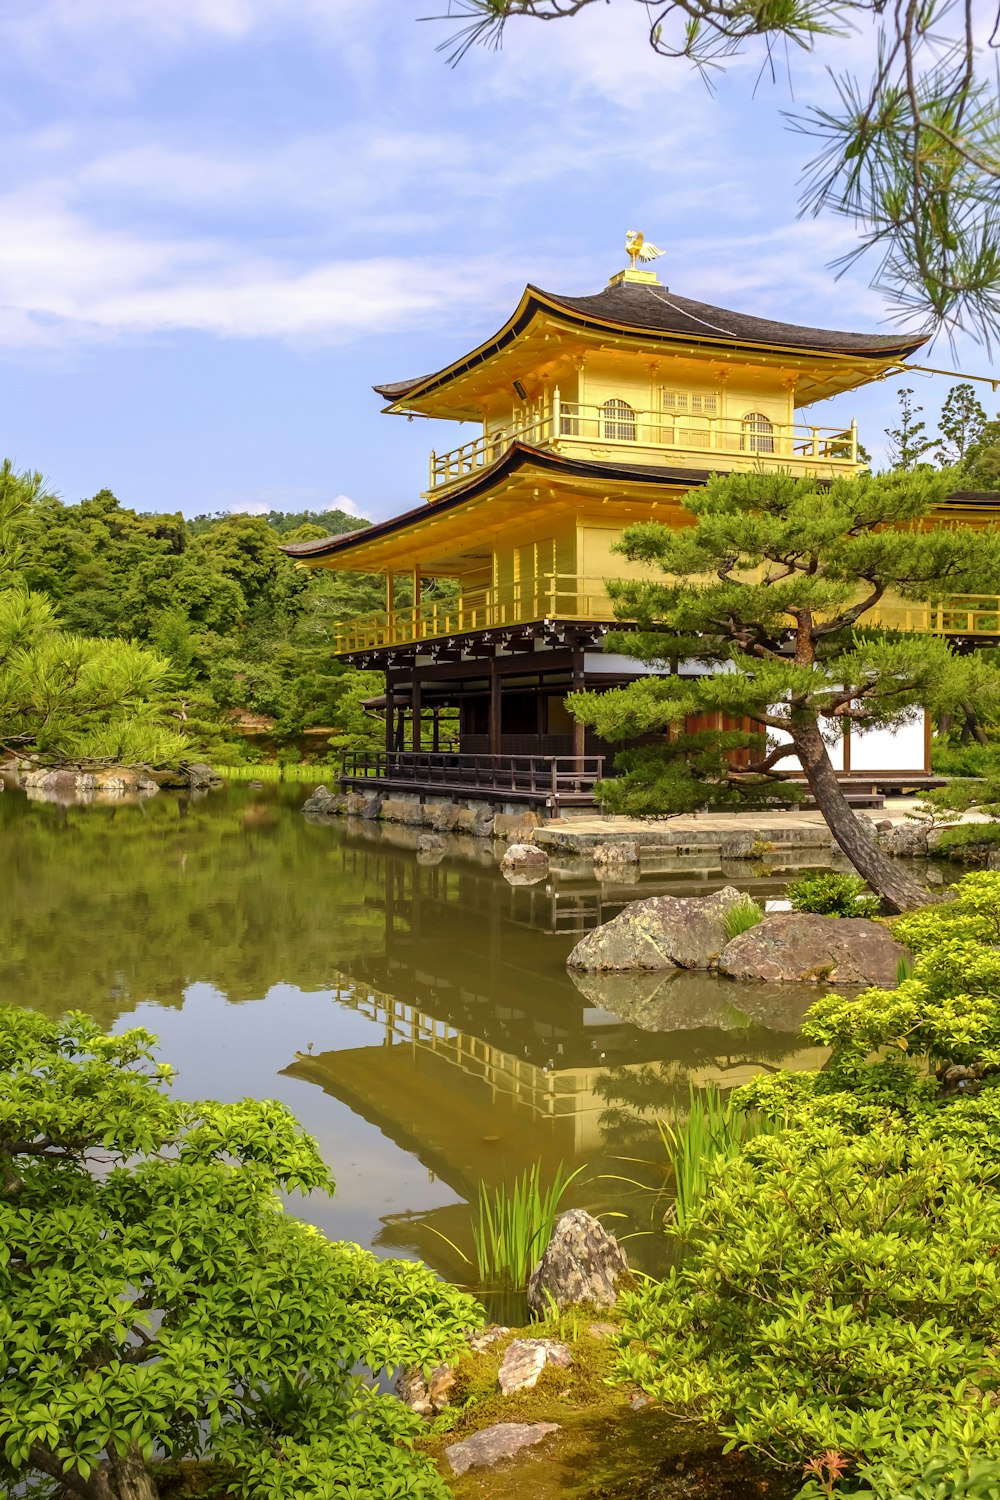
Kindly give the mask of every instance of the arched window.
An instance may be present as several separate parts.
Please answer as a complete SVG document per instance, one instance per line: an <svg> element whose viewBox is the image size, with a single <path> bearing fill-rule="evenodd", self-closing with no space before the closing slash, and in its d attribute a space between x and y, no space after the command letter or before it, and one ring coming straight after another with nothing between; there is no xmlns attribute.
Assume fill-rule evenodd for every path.
<svg viewBox="0 0 1000 1500"><path fill-rule="evenodd" d="M602 435L605 440L636 441L636 416L634 410L628 402L619 398L612 398L602 403Z"/></svg>
<svg viewBox="0 0 1000 1500"><path fill-rule="evenodd" d="M747 451L762 453L771 453L775 452L773 422L761 412L750 412L744 416L742 425L741 448Z"/></svg>

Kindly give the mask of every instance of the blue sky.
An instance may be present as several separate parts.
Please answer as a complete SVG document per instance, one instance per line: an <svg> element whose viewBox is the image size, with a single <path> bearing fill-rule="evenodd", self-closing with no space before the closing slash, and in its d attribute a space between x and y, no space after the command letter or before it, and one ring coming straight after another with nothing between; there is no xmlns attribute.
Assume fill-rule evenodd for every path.
<svg viewBox="0 0 1000 1500"><path fill-rule="evenodd" d="M511 24L502 52L475 51L453 70L435 49L450 27L417 18L446 8L443 0L5 0L0 21L0 418L3 450L21 466L41 469L67 502L107 487L141 510L295 509L340 504L376 519L418 502L430 446L449 447L467 434L382 416L370 385L432 370L495 330L528 280L560 292L596 292L623 263L624 229L637 226L666 250L659 274L676 292L773 317L842 328L882 329L887 310L860 268L838 282L826 262L853 243L849 224L797 219L797 174L809 147L781 126L789 84L757 83L760 57L735 67L712 97L695 74L648 52L641 5L615 0L567 22ZM859 418L863 441L878 456L895 409L894 385L881 384L818 409L816 421ZM929 362L989 373L987 355L965 340L953 351L940 342ZM818 60L794 64L799 100L829 87ZM949 382L912 379L932 420ZM856 61L868 48L864 37L836 44L839 57Z"/></svg>

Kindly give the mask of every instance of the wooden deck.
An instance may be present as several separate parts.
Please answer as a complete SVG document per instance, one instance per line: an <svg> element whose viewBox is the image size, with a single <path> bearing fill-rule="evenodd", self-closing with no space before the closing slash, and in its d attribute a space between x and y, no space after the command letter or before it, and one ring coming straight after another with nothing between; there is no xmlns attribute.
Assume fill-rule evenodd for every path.
<svg viewBox="0 0 1000 1500"><path fill-rule="evenodd" d="M345 754L341 783L351 789L380 789L441 796L456 796L531 803L555 809L565 805L594 806L593 785L604 775L605 757L598 755L501 755L395 751Z"/></svg>

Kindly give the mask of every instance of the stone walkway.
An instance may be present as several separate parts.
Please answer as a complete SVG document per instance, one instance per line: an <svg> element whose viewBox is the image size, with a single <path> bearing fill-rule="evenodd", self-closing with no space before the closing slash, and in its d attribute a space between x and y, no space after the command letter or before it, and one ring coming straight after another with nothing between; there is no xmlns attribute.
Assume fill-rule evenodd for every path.
<svg viewBox="0 0 1000 1500"><path fill-rule="evenodd" d="M813 809L798 811L750 811L742 813L701 813L656 820L635 819L624 816L572 816L551 820L535 831L532 841L547 850L587 855L599 844L633 842L645 849L717 848L733 836L750 834L764 843L803 848L829 846L832 836L819 810ZM857 815L876 824L883 822L904 823L918 801L912 797L886 798L884 809L861 810Z"/></svg>

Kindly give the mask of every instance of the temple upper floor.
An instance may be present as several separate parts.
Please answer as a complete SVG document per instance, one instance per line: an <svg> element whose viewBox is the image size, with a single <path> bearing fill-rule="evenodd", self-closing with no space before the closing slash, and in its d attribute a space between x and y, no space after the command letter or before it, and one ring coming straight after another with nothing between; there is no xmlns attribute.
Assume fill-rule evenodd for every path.
<svg viewBox="0 0 1000 1500"><path fill-rule="evenodd" d="M563 296L528 287L508 322L486 342L434 374L378 387L392 413L441 418L475 425L467 441L431 454L427 499L436 501L479 471L493 467L514 443L589 461L659 465L715 471L778 467L824 479L859 472L858 436L854 421L823 428L802 418L808 406L885 376L919 345L920 337L839 332L762 319L682 297L663 285L651 271L633 268L618 273L602 292L589 296Z"/></svg>

